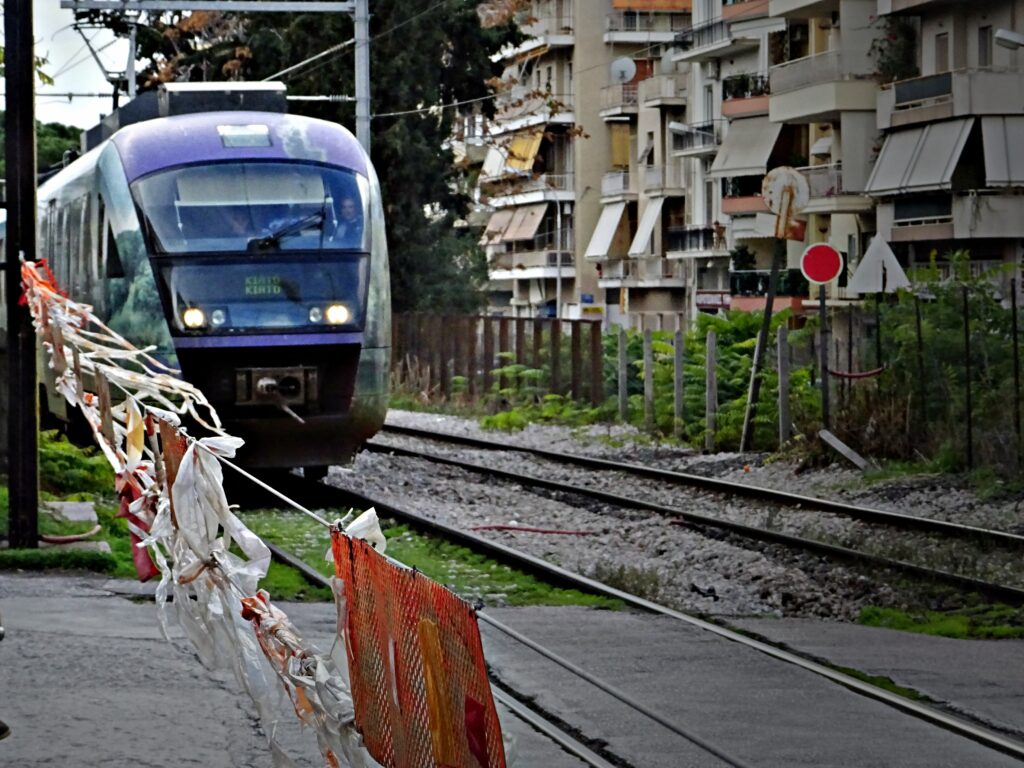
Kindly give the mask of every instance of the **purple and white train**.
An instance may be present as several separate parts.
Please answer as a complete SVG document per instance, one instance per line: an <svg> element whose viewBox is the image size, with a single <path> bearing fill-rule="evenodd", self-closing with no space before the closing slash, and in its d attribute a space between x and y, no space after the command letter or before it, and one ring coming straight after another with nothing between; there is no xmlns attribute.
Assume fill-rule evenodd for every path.
<svg viewBox="0 0 1024 768"><path fill-rule="evenodd" d="M137 98L86 134L85 152L39 188L39 250L71 297L92 305L101 319L138 346L155 346L157 355L181 371L182 377L201 388L221 416L228 431L247 440L239 461L250 467L305 467L308 474L321 474L329 465L348 462L361 445L381 427L387 409L390 344L390 294L385 226L378 182L368 157L350 133L338 124L287 114L284 85L270 83L168 85ZM58 419L75 421L43 373L44 405Z"/></svg>

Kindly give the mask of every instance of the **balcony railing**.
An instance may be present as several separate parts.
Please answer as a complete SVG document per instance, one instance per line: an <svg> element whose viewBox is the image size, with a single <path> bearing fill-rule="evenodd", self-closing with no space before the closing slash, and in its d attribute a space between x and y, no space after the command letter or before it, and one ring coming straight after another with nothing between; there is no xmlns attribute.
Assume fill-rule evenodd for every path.
<svg viewBox="0 0 1024 768"><path fill-rule="evenodd" d="M497 111L496 118L501 121L538 114L549 115L573 111L573 94L564 94L548 93L542 90L522 85L518 85L498 95L495 100Z"/></svg>
<svg viewBox="0 0 1024 768"><path fill-rule="evenodd" d="M770 95L769 75L749 74L740 74L727 77L722 80L722 100L749 98Z"/></svg>
<svg viewBox="0 0 1024 768"><path fill-rule="evenodd" d="M811 198L825 198L834 197L845 193L842 183L842 173L841 166L834 164L830 165L822 165L799 168L807 180L809 185Z"/></svg>
<svg viewBox="0 0 1024 768"><path fill-rule="evenodd" d="M952 205L952 196L947 194L934 197L928 196L895 200L893 206L894 222L900 225L913 225L951 221L953 216Z"/></svg>
<svg viewBox="0 0 1024 768"><path fill-rule="evenodd" d="M687 276L687 268L684 262L662 258L651 259L627 259L608 262L603 266L602 275L603 279L637 280L685 280Z"/></svg>
<svg viewBox="0 0 1024 768"><path fill-rule="evenodd" d="M540 191L572 191L574 187L574 174L561 173L550 173L528 178L515 182L514 193L520 193Z"/></svg>
<svg viewBox="0 0 1024 768"><path fill-rule="evenodd" d="M603 174L601 191L602 196L609 196L613 195L626 194L632 192L631 187L630 174L626 171L614 171Z"/></svg>
<svg viewBox="0 0 1024 768"><path fill-rule="evenodd" d="M798 59L772 67L770 73L770 90L772 94L779 94L819 84L849 80L874 78L871 63L848 52L840 50L834 50Z"/></svg>
<svg viewBox="0 0 1024 768"><path fill-rule="evenodd" d="M682 187L682 176L681 169L675 165L665 166L647 166L643 168L643 187L644 191L671 189L678 189Z"/></svg>
<svg viewBox="0 0 1024 768"><path fill-rule="evenodd" d="M704 150L712 150L720 144L721 140L718 125L714 120L709 122L687 125L687 132L673 132L673 151L678 152Z"/></svg>
<svg viewBox="0 0 1024 768"><path fill-rule="evenodd" d="M715 251L727 251L724 226L718 235L712 227L667 227L667 251L684 252Z"/></svg>
<svg viewBox="0 0 1024 768"><path fill-rule="evenodd" d="M739 270L730 273L730 291L733 296L762 296L767 295L770 278L770 270ZM809 295L809 285L807 280L799 269L780 270L776 293L780 296L797 297Z"/></svg>
<svg viewBox="0 0 1024 768"><path fill-rule="evenodd" d="M618 11L609 14L606 18L606 30L610 32L677 32L691 27L691 14L682 12L652 12Z"/></svg>
<svg viewBox="0 0 1024 768"><path fill-rule="evenodd" d="M716 19L705 23L685 29L676 35L675 42L682 50L691 50L713 45L729 38L728 23L721 19Z"/></svg>
<svg viewBox="0 0 1024 768"><path fill-rule="evenodd" d="M574 263L574 257L572 253L567 251L547 250L531 250L525 251L501 253L492 259L489 266L492 271L499 270L525 269L551 267L558 267L560 262L562 267L572 267Z"/></svg>
<svg viewBox="0 0 1024 768"><path fill-rule="evenodd" d="M644 103L658 99L674 99L685 98L687 86L687 76L681 73L654 75L644 80L639 83L639 100Z"/></svg>
<svg viewBox="0 0 1024 768"><path fill-rule="evenodd" d="M539 17L524 14L517 20L517 24L524 35L528 37L541 37L556 34L571 34L574 28L573 17L570 15Z"/></svg>
<svg viewBox="0 0 1024 768"><path fill-rule="evenodd" d="M946 72L938 74L897 82L893 86L896 104L898 108L928 100L952 95L952 72Z"/></svg>
<svg viewBox="0 0 1024 768"><path fill-rule="evenodd" d="M703 289L698 287L695 293L696 303L698 309L729 309L731 302L731 297L729 291L713 289Z"/></svg>
<svg viewBox="0 0 1024 768"><path fill-rule="evenodd" d="M638 102L638 84L634 82L629 83L610 85L602 88L601 97L601 105L602 109L607 109L636 106Z"/></svg>

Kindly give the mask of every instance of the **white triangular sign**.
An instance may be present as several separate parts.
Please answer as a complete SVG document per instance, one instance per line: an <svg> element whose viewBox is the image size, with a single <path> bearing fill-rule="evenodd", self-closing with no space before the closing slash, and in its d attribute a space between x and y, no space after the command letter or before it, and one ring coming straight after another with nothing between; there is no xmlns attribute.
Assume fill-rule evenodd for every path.
<svg viewBox="0 0 1024 768"><path fill-rule="evenodd" d="M854 292L865 294L884 292L894 292L898 289L910 287L910 282L892 250L882 237L876 234L850 280L847 289Z"/></svg>

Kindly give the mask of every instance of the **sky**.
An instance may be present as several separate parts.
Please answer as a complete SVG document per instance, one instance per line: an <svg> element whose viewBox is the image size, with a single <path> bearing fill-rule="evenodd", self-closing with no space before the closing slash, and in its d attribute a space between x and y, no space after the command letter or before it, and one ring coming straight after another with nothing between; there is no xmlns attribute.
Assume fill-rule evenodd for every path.
<svg viewBox="0 0 1024 768"><path fill-rule="evenodd" d="M101 116L110 112L112 105L112 87L108 84L100 67L89 53L80 34L70 27L73 21L73 11L60 8L60 0L33 0L33 23L36 54L49 60L42 70L55 79L55 85L36 84L36 119L42 122L56 122L87 128L96 124ZM114 43L98 53L106 69L113 71L123 71L127 62L128 43L124 40L114 41L110 32L87 31L97 50L108 43ZM46 93L75 93L104 94L103 98L75 97L69 101L66 97L46 96ZM127 99L122 95L122 103Z"/></svg>

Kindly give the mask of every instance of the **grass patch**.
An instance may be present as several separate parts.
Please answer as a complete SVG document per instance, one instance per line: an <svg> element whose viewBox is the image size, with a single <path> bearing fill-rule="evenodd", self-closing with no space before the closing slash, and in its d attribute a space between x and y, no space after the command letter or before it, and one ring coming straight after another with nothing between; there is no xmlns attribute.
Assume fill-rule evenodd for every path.
<svg viewBox="0 0 1024 768"><path fill-rule="evenodd" d="M869 606L862 609L857 621L863 625L958 639L1015 639L1024 638L1024 608L997 604L971 606L946 611L924 610L908 612L890 608Z"/></svg>
<svg viewBox="0 0 1024 768"><path fill-rule="evenodd" d="M853 668L834 666L835 670L876 687L890 692L912 701L925 702L931 700L914 689L900 686L887 677L867 674Z"/></svg>
<svg viewBox="0 0 1024 768"><path fill-rule="evenodd" d="M557 588L531 576L491 560L468 549L437 538L421 535L405 525L390 525L383 530L388 541L387 555L409 566L416 568L430 578L444 584L467 600L479 600L491 606L562 605L579 605L612 609L624 607L620 601L576 591ZM269 510L242 512L241 517L254 532L273 541L302 559L326 576L333 575L333 565L323 559L329 542L327 532L299 512Z"/></svg>
<svg viewBox="0 0 1024 768"><path fill-rule="evenodd" d="M105 553L76 550L59 551L54 549L0 549L0 570L20 570L31 571L54 570L83 570L94 571L113 575L117 567L117 561L113 556Z"/></svg>

